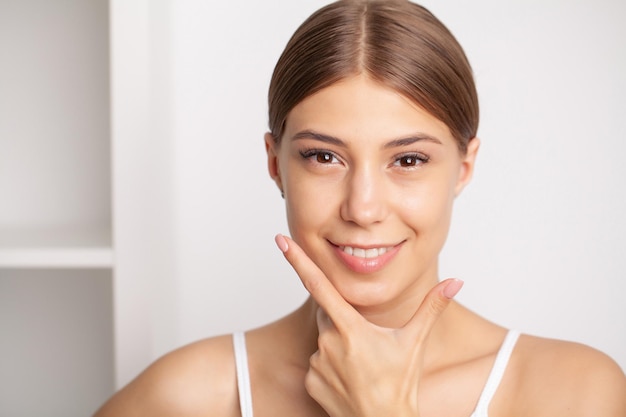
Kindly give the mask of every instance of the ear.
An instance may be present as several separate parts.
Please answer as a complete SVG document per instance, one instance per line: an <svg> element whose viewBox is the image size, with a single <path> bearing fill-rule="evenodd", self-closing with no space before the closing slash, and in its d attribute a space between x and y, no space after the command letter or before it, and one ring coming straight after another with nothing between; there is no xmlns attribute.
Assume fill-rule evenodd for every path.
<svg viewBox="0 0 626 417"><path fill-rule="evenodd" d="M280 191L283 192L282 179L280 173L279 165L278 160L278 146L273 136L270 132L267 132L264 137L267 156L268 170L270 176L274 181L277 185Z"/></svg>
<svg viewBox="0 0 626 417"><path fill-rule="evenodd" d="M462 157L458 180L455 189L455 196L458 196L470 181L473 175L477 155L480 145L480 139L474 136L468 143L466 154Z"/></svg>

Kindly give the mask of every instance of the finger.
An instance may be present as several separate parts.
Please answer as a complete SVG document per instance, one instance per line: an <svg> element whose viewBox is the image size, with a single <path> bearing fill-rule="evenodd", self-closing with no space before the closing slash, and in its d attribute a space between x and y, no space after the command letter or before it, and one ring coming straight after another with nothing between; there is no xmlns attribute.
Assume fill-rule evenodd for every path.
<svg viewBox="0 0 626 417"><path fill-rule="evenodd" d="M330 416L335 416L340 415L336 401L338 394L333 387L321 373L317 371L314 367L310 367L308 372L305 374L304 386L307 392L326 412Z"/></svg>
<svg viewBox="0 0 626 417"><path fill-rule="evenodd" d="M439 283L431 289L422 302L420 306L414 315L409 321L405 327L411 331L413 337L417 337L418 340L424 340L428 335L437 320L463 286L463 281L458 279L448 279Z"/></svg>
<svg viewBox="0 0 626 417"><path fill-rule="evenodd" d="M279 234L275 239L278 246L283 253L285 257L292 266L300 278L304 286L318 304L330 318L339 331L349 328L360 316L352 306L345 301L325 275L319 268L294 241L284 236Z"/></svg>
<svg viewBox="0 0 626 417"><path fill-rule="evenodd" d="M321 334L328 331L333 329L334 327L331 319L321 307L317 309L316 320L319 333Z"/></svg>

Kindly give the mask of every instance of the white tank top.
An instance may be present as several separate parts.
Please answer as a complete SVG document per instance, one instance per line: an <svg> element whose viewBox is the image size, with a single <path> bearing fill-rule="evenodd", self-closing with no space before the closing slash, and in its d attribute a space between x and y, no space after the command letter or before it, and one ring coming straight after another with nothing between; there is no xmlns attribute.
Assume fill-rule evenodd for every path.
<svg viewBox="0 0 626 417"><path fill-rule="evenodd" d="M504 374L512 352L519 336L519 331L510 330L507 334L500 348L486 383L480 396L476 408L470 417L488 417L488 407L501 381ZM241 413L242 417L253 417L252 401L245 335L243 332L237 332L233 334L233 339L237 376L238 389Z"/></svg>

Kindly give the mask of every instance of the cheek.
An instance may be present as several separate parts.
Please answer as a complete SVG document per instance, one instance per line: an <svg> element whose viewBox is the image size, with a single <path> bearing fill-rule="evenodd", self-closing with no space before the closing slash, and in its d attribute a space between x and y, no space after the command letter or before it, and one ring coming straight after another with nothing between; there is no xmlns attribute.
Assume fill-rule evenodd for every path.
<svg viewBox="0 0 626 417"><path fill-rule="evenodd" d="M302 172L302 168L294 167L289 167L288 175L284 177L285 182L286 210L288 224L292 238L304 248L308 246L307 239L313 235L317 235L322 231L337 212L337 205L341 195L338 184L331 181L321 182L320 179Z"/></svg>
<svg viewBox="0 0 626 417"><path fill-rule="evenodd" d="M438 231L446 235L449 226L454 198L454 190L447 176L439 176L426 181L422 181L410 189L404 189L402 195L399 201L399 210L406 223L412 223L418 232Z"/></svg>

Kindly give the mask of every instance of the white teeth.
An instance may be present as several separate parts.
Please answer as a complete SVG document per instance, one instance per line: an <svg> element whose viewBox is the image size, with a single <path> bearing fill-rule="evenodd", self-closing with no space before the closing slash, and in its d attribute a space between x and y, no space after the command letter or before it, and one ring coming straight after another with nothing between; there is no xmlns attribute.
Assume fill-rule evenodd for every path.
<svg viewBox="0 0 626 417"><path fill-rule="evenodd" d="M374 258L384 254L391 249L386 247L366 249L346 246L341 248L346 254L362 258Z"/></svg>
<svg viewBox="0 0 626 417"><path fill-rule="evenodd" d="M374 248L375 249L367 249L365 252L365 258L373 258L378 256L378 249Z"/></svg>

